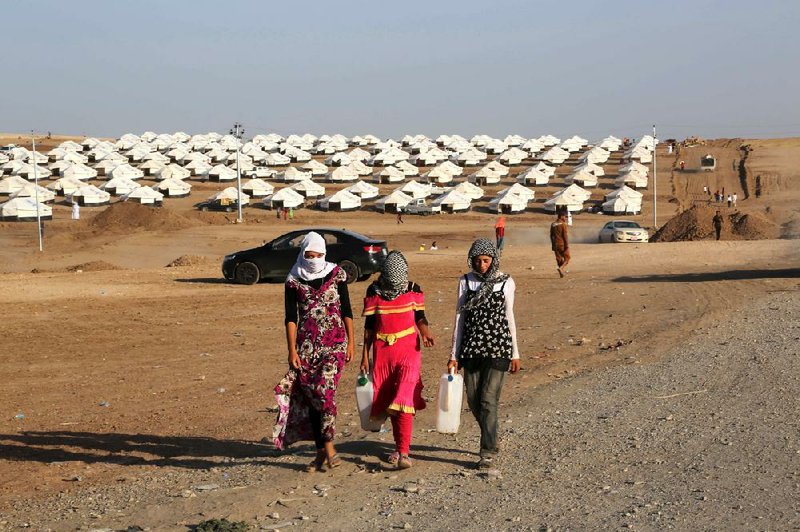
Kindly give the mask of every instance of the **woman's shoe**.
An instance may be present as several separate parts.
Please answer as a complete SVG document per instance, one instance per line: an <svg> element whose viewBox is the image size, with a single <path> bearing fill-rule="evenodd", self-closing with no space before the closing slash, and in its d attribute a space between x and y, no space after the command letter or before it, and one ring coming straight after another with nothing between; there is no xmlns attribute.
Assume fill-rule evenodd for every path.
<svg viewBox="0 0 800 532"><path fill-rule="evenodd" d="M342 464L342 461L337 452L335 454L327 458L327 466L329 470L338 467Z"/></svg>
<svg viewBox="0 0 800 532"><path fill-rule="evenodd" d="M324 451L318 451L317 455L313 461L306 466L306 472L310 472L321 471L325 463L326 457Z"/></svg>
<svg viewBox="0 0 800 532"><path fill-rule="evenodd" d="M397 464L397 469L408 469L412 467L412 462L409 456L404 454L400 454Z"/></svg>
<svg viewBox="0 0 800 532"><path fill-rule="evenodd" d="M397 466L398 463L400 458L400 453L396 451L386 456L386 460L390 465Z"/></svg>

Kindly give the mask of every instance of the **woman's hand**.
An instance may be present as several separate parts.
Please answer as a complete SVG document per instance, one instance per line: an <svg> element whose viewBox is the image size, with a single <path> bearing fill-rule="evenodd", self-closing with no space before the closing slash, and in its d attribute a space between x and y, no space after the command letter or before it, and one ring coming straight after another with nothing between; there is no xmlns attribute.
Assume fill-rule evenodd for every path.
<svg viewBox="0 0 800 532"><path fill-rule="evenodd" d="M423 345L426 347L432 347L436 344L434 338L431 334L428 325L421 320L418 324L418 328L420 332L422 339Z"/></svg>
<svg viewBox="0 0 800 532"><path fill-rule="evenodd" d="M354 347L352 343L353 342L348 342L347 345L345 362L348 363L353 359L354 355Z"/></svg>
<svg viewBox="0 0 800 532"><path fill-rule="evenodd" d="M366 354L364 355L363 355L361 360L360 369L361 373L365 374L369 374L370 365L369 364L369 358Z"/></svg>
<svg viewBox="0 0 800 532"><path fill-rule="evenodd" d="M448 374L453 368L457 373L458 369L458 360L454 360L450 359L447 366Z"/></svg>
<svg viewBox="0 0 800 532"><path fill-rule="evenodd" d="M512 359L510 365L509 372L513 374L518 372L520 369L520 360L518 359Z"/></svg>
<svg viewBox="0 0 800 532"><path fill-rule="evenodd" d="M299 356L295 350L289 351L288 361L290 369L300 369L301 363Z"/></svg>

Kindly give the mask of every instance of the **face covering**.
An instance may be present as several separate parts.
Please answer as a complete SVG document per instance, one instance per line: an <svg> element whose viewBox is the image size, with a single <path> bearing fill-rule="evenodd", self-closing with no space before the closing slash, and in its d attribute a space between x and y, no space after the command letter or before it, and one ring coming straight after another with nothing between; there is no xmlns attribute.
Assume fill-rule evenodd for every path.
<svg viewBox="0 0 800 532"><path fill-rule="evenodd" d="M324 256L319 258L302 258L302 265L304 269L308 272L312 274L316 274L321 272L325 268L326 262Z"/></svg>

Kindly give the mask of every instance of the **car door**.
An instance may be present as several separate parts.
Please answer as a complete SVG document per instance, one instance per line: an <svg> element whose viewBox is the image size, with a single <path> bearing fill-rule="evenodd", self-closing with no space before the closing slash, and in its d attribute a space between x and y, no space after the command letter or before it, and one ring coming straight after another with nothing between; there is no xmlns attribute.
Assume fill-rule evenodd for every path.
<svg viewBox="0 0 800 532"><path fill-rule="evenodd" d="M349 259L347 247L344 242L341 235L335 232L327 231L318 231L319 233L324 239L326 243L326 261L339 264L338 263L345 259Z"/></svg>
<svg viewBox="0 0 800 532"><path fill-rule="evenodd" d="M302 241L308 231L302 231L300 232L294 232L281 236L270 243L266 255L264 262L265 271L264 276L275 279L286 277L296 261Z"/></svg>
<svg viewBox="0 0 800 532"><path fill-rule="evenodd" d="M614 226L614 222L609 222L601 229L599 237L600 242L611 242L613 236Z"/></svg>

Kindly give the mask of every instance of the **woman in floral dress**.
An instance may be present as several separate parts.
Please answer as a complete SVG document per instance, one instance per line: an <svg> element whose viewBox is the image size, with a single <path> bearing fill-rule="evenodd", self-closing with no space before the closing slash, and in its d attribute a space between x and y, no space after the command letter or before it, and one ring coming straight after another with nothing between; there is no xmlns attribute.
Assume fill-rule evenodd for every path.
<svg viewBox="0 0 800 532"><path fill-rule="evenodd" d="M278 420L273 433L274 444L280 449L302 440L314 440L318 453L308 470L320 470L326 463L330 469L341 463L334 447L336 409L335 394L344 364L353 358L353 321L345 272L336 265L325 260L326 248L324 239L318 233L310 232L303 240L298 258L285 283L285 321L288 350L289 371L275 389L279 410Z"/></svg>

